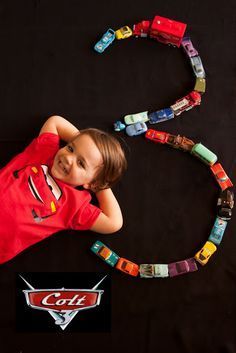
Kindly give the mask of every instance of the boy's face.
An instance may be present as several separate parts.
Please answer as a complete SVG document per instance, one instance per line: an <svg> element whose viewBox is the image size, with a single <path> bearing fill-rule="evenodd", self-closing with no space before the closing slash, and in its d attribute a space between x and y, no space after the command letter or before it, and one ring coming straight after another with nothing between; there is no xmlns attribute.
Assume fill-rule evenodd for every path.
<svg viewBox="0 0 236 353"><path fill-rule="evenodd" d="M58 150L57 154L55 156L51 170L52 175L56 178L74 187L78 186L82 186L86 189L89 189L91 186L91 182L93 181L98 170L102 165L102 156L98 148L90 136L86 134L80 134L76 139L69 143L64 147Z"/></svg>

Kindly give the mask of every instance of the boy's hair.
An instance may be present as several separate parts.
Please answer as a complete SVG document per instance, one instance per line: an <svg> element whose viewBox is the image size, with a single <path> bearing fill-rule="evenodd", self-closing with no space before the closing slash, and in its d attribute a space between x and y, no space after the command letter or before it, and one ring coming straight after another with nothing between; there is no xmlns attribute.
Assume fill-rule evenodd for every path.
<svg viewBox="0 0 236 353"><path fill-rule="evenodd" d="M91 184L93 185L91 189L96 192L113 186L121 177L127 167L127 162L124 151L119 141L112 135L108 133L98 129L92 128L89 128L81 130L78 136L85 134L91 137L93 141L96 145L100 152L102 156L103 164L101 168L99 168L94 180Z"/></svg>

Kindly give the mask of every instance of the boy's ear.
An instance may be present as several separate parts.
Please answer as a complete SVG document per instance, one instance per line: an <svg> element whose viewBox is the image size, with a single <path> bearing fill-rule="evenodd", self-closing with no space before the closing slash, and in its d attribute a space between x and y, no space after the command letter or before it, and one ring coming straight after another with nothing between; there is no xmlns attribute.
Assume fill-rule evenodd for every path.
<svg viewBox="0 0 236 353"><path fill-rule="evenodd" d="M84 184L83 187L85 189L90 189L91 187L91 185L89 184Z"/></svg>
<svg viewBox="0 0 236 353"><path fill-rule="evenodd" d="M94 192L96 192L99 184L98 183L97 181L94 181L89 184L85 184L82 186L86 189L88 189Z"/></svg>

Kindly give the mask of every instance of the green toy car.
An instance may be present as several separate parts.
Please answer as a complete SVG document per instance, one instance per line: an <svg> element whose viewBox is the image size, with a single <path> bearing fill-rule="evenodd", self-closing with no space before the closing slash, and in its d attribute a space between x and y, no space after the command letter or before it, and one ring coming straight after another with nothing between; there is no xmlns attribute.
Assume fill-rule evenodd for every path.
<svg viewBox="0 0 236 353"><path fill-rule="evenodd" d="M148 111L143 111L145 112L142 112L134 114L126 115L124 118L124 120L127 125L134 124L138 122L147 122L149 120L148 115Z"/></svg>
<svg viewBox="0 0 236 353"><path fill-rule="evenodd" d="M217 160L217 156L203 145L200 143L198 143L194 145L191 151L191 153L200 159L205 163L212 166Z"/></svg>
<svg viewBox="0 0 236 353"><path fill-rule="evenodd" d="M115 266L118 261L120 257L111 250L104 244L100 241L98 240L92 245L91 250L98 256L108 264L113 267Z"/></svg>

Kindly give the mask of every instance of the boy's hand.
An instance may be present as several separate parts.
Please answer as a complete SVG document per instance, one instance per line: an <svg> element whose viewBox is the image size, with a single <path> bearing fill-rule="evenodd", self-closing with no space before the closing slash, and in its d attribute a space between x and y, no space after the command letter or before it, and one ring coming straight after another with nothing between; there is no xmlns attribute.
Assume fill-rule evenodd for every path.
<svg viewBox="0 0 236 353"><path fill-rule="evenodd" d="M42 127L40 131L39 135L43 133L48 132L56 134L63 140L67 142L69 142L79 134L79 130L72 124L68 121L62 117L57 115L54 115L47 119L47 120Z"/></svg>

